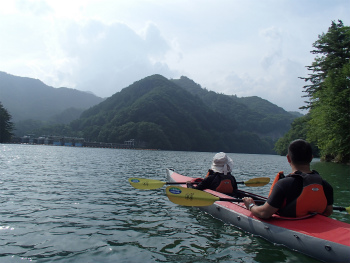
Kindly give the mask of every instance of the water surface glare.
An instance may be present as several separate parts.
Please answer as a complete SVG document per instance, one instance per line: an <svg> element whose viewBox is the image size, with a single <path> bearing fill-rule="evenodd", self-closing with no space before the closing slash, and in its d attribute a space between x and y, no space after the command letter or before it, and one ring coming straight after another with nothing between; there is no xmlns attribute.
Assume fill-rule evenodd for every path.
<svg viewBox="0 0 350 263"><path fill-rule="evenodd" d="M166 176L165 168L174 168L177 172L195 177L203 177L210 165L214 153L128 150L0 144L0 262L165 262L318 262L313 259L283 247L274 245L264 240L226 224L192 207L182 207L171 203L165 195L164 188L148 191L134 189L126 180L130 177L150 178L165 181ZM269 176L272 180L278 171L291 172L285 157L268 155L228 154L234 161L234 173L238 181L242 181L261 176ZM333 185L335 191L336 205L349 207L350 193L349 166L321 163L316 159L312 165ZM240 187L258 194L268 195L270 185L256 188ZM349 215L336 211L332 217L350 223Z"/></svg>

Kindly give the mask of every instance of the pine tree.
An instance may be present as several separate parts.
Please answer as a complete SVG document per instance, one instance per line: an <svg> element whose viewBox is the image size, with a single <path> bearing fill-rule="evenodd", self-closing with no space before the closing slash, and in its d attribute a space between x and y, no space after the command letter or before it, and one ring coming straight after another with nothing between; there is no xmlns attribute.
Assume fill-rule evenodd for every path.
<svg viewBox="0 0 350 263"><path fill-rule="evenodd" d="M9 120L11 120L11 116L1 103L0 104L0 143L8 142L11 140L13 128L13 123Z"/></svg>
<svg viewBox="0 0 350 263"><path fill-rule="evenodd" d="M312 65L307 67L312 72L307 78L300 78L311 83L303 87L309 99L306 106L301 109L310 109L310 120L308 124L308 130L307 134L308 140L316 142L320 150L323 157L334 158L341 162L349 162L350 154L350 137L349 133L350 127L350 27L343 25L342 21L338 20L338 25L333 20L331 26L326 34L319 35L319 39L313 44L314 50L310 52L317 55Z"/></svg>

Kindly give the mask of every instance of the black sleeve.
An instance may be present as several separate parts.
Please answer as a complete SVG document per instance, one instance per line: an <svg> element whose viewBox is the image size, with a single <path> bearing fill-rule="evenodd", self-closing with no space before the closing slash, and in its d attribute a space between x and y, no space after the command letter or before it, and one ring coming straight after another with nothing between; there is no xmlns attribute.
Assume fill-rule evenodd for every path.
<svg viewBox="0 0 350 263"><path fill-rule="evenodd" d="M281 208L288 196L288 189L292 188L291 187L291 184L293 184L295 180L291 177L285 177L287 178L280 179L275 185L270 195L267 200L267 203L272 206L276 208Z"/></svg>
<svg viewBox="0 0 350 263"><path fill-rule="evenodd" d="M193 187L193 188L198 190L202 190L210 188L210 186L214 178L214 176L209 176L207 177L201 182L196 186Z"/></svg>
<svg viewBox="0 0 350 263"><path fill-rule="evenodd" d="M333 193L333 189L332 186L326 181L324 180L322 181L323 187L327 201L327 205L333 205L334 201Z"/></svg>
<svg viewBox="0 0 350 263"><path fill-rule="evenodd" d="M273 188L273 189L267 200L267 203L273 207L276 208L281 208L285 199L285 191L283 187L284 186L278 183L281 181L278 181Z"/></svg>

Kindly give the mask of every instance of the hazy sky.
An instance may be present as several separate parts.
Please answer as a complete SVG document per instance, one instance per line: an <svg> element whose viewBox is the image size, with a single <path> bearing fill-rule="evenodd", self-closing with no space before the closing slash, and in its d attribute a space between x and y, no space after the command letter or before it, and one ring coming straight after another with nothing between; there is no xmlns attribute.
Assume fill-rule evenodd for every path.
<svg viewBox="0 0 350 263"><path fill-rule="evenodd" d="M326 33L332 21L340 19L346 26L350 26L350 0L45 0L0 0L0 70L13 75L41 79L45 84L55 87L68 87L92 92L101 97L110 96L136 81L153 74L160 74L168 78L178 78L183 75L192 79L203 87L216 92L242 97L251 96L259 96L288 110L295 110L304 105L303 90L305 82L297 78L307 76L308 72L305 67L313 62L315 56L310 53L313 44L321 33Z"/></svg>

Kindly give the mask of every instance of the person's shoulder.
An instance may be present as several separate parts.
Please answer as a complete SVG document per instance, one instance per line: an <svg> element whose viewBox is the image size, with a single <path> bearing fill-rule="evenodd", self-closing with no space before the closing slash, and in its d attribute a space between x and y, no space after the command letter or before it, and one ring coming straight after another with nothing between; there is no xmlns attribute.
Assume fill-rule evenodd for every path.
<svg viewBox="0 0 350 263"><path fill-rule="evenodd" d="M312 169L313 174L315 174L319 175L322 179L322 184L326 187L332 188L331 184L329 183L324 179L323 178L317 171L313 170Z"/></svg>
<svg viewBox="0 0 350 263"><path fill-rule="evenodd" d="M300 177L294 174L288 174L288 175L283 178L282 177L279 181L278 179L278 182L283 181L293 181L299 178Z"/></svg>
<svg viewBox="0 0 350 263"><path fill-rule="evenodd" d="M207 175L207 177L214 176L217 174L213 171L214 170L209 169Z"/></svg>
<svg viewBox="0 0 350 263"><path fill-rule="evenodd" d="M326 180L322 179L322 185L325 187L330 188L334 189L333 188L330 183L329 184Z"/></svg>
<svg viewBox="0 0 350 263"><path fill-rule="evenodd" d="M288 175L289 176L286 176L283 178L277 181L276 184L277 186L277 184L281 186L284 185L290 184L295 181L298 180L298 177L296 177Z"/></svg>
<svg viewBox="0 0 350 263"><path fill-rule="evenodd" d="M215 172L211 169L209 169L207 174L209 175L213 175Z"/></svg>

